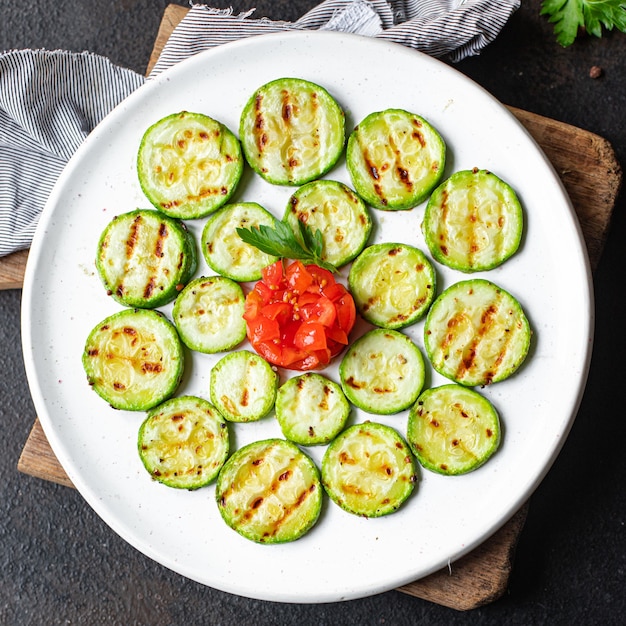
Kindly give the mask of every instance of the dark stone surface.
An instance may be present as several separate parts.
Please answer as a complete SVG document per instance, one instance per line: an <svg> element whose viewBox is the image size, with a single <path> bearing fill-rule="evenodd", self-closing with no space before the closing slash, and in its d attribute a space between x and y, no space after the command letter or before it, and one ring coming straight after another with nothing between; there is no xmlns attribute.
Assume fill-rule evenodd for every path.
<svg viewBox="0 0 626 626"><path fill-rule="evenodd" d="M25 377L20 348L20 291L0 292L0 468L0 625L50 624L414 624L621 624L626 606L626 489L626 465L622 448L626 433L621 397L624 374L625 335L623 322L624 196L620 197L604 255L595 276L597 319L593 361L586 392L575 425L557 461L532 498L528 520L523 531L509 588L500 601L468 613L460 613L393 591L365 599L326 605L284 605L245 599L203 587L161 567L127 545L100 520L75 491L20 474L15 466L35 416ZM540 0L525 1L495 42L479 56L456 65L503 102L582 127L602 135L613 144L621 163L626 163L626 35L614 31L599 39L582 37L569 49L560 49L545 18L539 16ZM78 0L32 1L3 0L0 24L0 49L33 47L88 50L109 56L113 61L143 73L167 0ZM313 1L276 2L256 2L258 16L293 20L317 3ZM236 12L256 5L252 2L232 2ZM590 78L592 65L604 69L601 78ZM212 3L224 7L231 3Z"/></svg>

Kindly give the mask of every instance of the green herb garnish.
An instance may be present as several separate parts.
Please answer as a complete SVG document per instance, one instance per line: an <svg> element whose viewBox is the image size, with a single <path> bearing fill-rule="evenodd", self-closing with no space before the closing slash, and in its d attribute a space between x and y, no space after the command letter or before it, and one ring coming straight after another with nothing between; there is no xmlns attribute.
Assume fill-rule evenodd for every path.
<svg viewBox="0 0 626 626"><path fill-rule="evenodd" d="M583 28L590 34L597 37L601 37L603 27L610 31L614 27L622 32L626 32L626 3L618 0L543 0L541 6L541 15L547 15L549 22L553 23L557 42L564 47L571 45L577 37L579 30Z"/></svg>
<svg viewBox="0 0 626 626"><path fill-rule="evenodd" d="M332 272L337 272L337 267L323 260L323 235L318 228L314 233L311 228L302 222L298 220L300 241L296 236L290 226L284 222L276 220L273 227L263 224L250 228L237 228L237 233L243 241L270 255L283 258L296 259L317 265Z"/></svg>

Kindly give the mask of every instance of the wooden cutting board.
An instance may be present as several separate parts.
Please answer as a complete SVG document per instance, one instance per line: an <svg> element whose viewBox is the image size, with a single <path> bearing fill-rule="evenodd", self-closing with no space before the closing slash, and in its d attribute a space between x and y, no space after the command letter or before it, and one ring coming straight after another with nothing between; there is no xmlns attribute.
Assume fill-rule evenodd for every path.
<svg viewBox="0 0 626 626"><path fill-rule="evenodd" d="M611 145L603 138L576 127L518 109L510 107L511 112L515 115L542 148L554 167L571 199L585 239L592 269L597 266L607 234L614 205L621 186L622 172ZM472 609L496 600L505 592L512 567L516 545L526 517L528 502L495 534L472 552L438 572L400 588L402 592L459 610ZM35 421L18 463L18 469L27 474L68 486L73 486L51 449L39 421ZM0 289L21 288L28 251L21 251L0 259ZM153 67L172 31L189 10L185 7L169 4L164 14L147 71Z"/></svg>

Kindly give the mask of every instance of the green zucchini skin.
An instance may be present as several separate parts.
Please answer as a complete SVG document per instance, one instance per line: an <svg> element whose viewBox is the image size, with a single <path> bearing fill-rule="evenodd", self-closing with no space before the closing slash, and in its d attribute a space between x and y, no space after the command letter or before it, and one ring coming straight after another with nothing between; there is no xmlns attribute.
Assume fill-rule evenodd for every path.
<svg viewBox="0 0 626 626"><path fill-rule="evenodd" d="M154 210L138 209L117 216L106 226L99 239L96 257L96 267L101 280L108 294L120 305L137 308L154 308L172 302L197 269L197 250L194 238L183 223Z"/></svg>
<svg viewBox="0 0 626 626"><path fill-rule="evenodd" d="M184 352L175 327L164 315L157 311L141 309L124 309L102 320L90 333L86 341L82 357L82 362L89 383L97 394L110 404L113 408L131 411L146 411L166 400L173 395L181 380L184 368Z"/></svg>
<svg viewBox="0 0 626 626"><path fill-rule="evenodd" d="M277 420L285 437L294 443L306 446L325 445L334 439L344 427L350 414L350 405L341 388L337 383L318 373L308 372L290 379L279 387L276 399L275 411Z"/></svg>
<svg viewBox="0 0 626 626"><path fill-rule="evenodd" d="M137 157L137 172L141 188L148 199L158 210L170 216L183 219L198 219L206 216L228 202L235 191L242 176L244 161L239 140L224 124L206 115L195 112L182 111L162 118L149 127L142 137Z"/></svg>
<svg viewBox="0 0 626 626"><path fill-rule="evenodd" d="M379 517L393 513L398 510L411 494L418 480L417 469L409 446L399 433L389 426L373 422L367 422L351 426L340 434L327 448L322 461L322 483L331 500L347 512L366 517Z"/></svg>
<svg viewBox="0 0 626 626"><path fill-rule="evenodd" d="M319 229L324 239L323 260L337 267L341 267L354 259L364 248L369 238L372 228L372 221L368 208L359 196L345 184L331 180L316 180L299 187L289 199L283 220L290 225L297 239L302 243L298 221L302 222L310 227L314 233Z"/></svg>
<svg viewBox="0 0 626 626"><path fill-rule="evenodd" d="M203 230L202 237L202 251L207 264L218 274L239 282L255 281L261 278L263 268L277 261L278 257L267 254L252 245L245 243L237 233L237 228L250 228L262 225L273 226L275 219L268 211L255 202L243 202L225 205L209 218Z"/></svg>
<svg viewBox="0 0 626 626"><path fill-rule="evenodd" d="M381 210L408 210L420 204L438 184L443 174L446 160L446 145L438 131L420 115L400 109L388 109L371 113L358 124L347 139L346 164L355 190L369 205Z"/></svg>
<svg viewBox="0 0 626 626"><path fill-rule="evenodd" d="M267 361L257 354L244 350L227 354L215 364L210 373L210 392L211 400L225 418L231 422L245 422L256 421L267 415L274 406L278 385L278 376Z"/></svg>
<svg viewBox="0 0 626 626"><path fill-rule="evenodd" d="M432 264L420 249L407 244L389 243L381 243L367 247L357 258L352 265L348 279L350 289L358 311L364 319L377 326L389 329L400 329L415 323L424 315L434 300L436 289L436 274Z"/></svg>
<svg viewBox="0 0 626 626"><path fill-rule="evenodd" d="M422 227L426 242L435 260L449 267L465 272L487 271L499 266L512 256L518 249L521 241L524 221L522 207L518 198L511 186L488 170L475 169L455 172L433 192L426 207Z"/></svg>
<svg viewBox="0 0 626 626"><path fill-rule="evenodd" d="M216 499L219 511L226 523L245 538L258 543L276 544L294 541L300 538L314 526L320 516L323 494L319 471L312 459L294 444L283 439L268 439L246 445L234 452L219 473L216 485Z"/></svg>
<svg viewBox="0 0 626 626"><path fill-rule="evenodd" d="M513 374L524 362L531 344L532 330L520 303L508 292L490 281L483 279L470 279L455 283L438 296L428 312L424 327L424 344L427 355L435 370L447 378L466 386L483 386L504 380Z"/></svg>
<svg viewBox="0 0 626 626"><path fill-rule="evenodd" d="M329 171L341 157L345 142L345 118L343 110L326 89L312 82L299 78L286 77L271 81L261 86L251 95L241 114L239 134L244 155L251 168L268 182L278 185L300 185L320 177Z"/></svg>
<svg viewBox="0 0 626 626"><path fill-rule="evenodd" d="M206 400L193 396L183 396L170 399L149 411L139 430L138 437L138 452L143 465L153 479L169 487L181 489L196 490L213 482L228 457L229 449L229 432L226 422L217 410Z"/></svg>
<svg viewBox="0 0 626 626"><path fill-rule="evenodd" d="M489 400L474 390L457 384L450 384L425 390L410 411L407 428L407 441L420 464L426 469L440 474L453 476L468 473L483 465L498 449L501 438L500 420L497 411Z"/></svg>
<svg viewBox="0 0 626 626"><path fill-rule="evenodd" d="M246 324L243 318L245 299L242 288L237 282L222 276L205 276L194 279L186 286L175 301L173 309L173 319L181 339L186 346L195 351L205 353L216 353L234 348L244 340L246 335Z"/></svg>
<svg viewBox="0 0 626 626"><path fill-rule="evenodd" d="M385 415L397 413L410 407L416 400L424 384L425 376L425 365L421 351L407 336L396 330L374 329L364 334L349 347L340 364L339 370L342 388L348 400L358 407L370 413Z"/></svg>

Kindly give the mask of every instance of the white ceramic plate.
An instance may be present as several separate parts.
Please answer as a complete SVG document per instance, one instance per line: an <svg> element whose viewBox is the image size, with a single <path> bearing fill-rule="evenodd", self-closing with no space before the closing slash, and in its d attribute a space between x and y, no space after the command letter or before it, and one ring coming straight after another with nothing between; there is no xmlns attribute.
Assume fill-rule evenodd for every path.
<svg viewBox="0 0 626 626"><path fill-rule="evenodd" d="M547 159L509 112L482 89L446 65L401 46L355 36L319 32L262 36L231 44L197 56L162 74L130 96L91 134L64 171L44 211L30 253L24 287L23 342L26 367L36 409L53 449L70 478L96 512L130 544L165 566L209 586L248 597L285 602L326 602L365 596L408 583L446 566L478 545L515 513L536 487L555 458L573 421L586 380L591 343L592 298L586 253L572 208ZM501 268L482 274L517 296L530 318L535 336L527 362L514 377L483 390L501 413L504 433L500 451L484 467L463 477L443 477L426 472L406 506L391 516L368 520L345 513L327 499L319 523L297 542L275 546L254 545L226 526L216 509L213 486L194 492L172 490L150 480L135 451L137 431L144 415L113 410L89 388L80 362L85 339L92 326L121 307L105 294L93 267L98 235L114 215L148 205L136 179L135 158L141 135L150 124L169 113L183 110L206 112L237 132L239 115L251 92L266 81L285 76L300 76L325 86L346 110L348 129L370 112L395 106L421 114L439 129L448 145L447 174L474 166L491 170L509 182L520 196L526 215L525 237L520 251ZM407 242L427 250L420 231L424 205L407 212L375 213L375 241ZM269 186L248 170L236 198L257 201L280 217L292 189ZM180 391L208 397L209 370L218 357L193 354ZM259 438L282 435L272 416L255 424L235 425L232 440L237 447ZM468 276L438 266L439 290ZM407 413L375 419L405 431ZM421 322L405 330L423 348ZM343 163L326 176L349 183ZM319 463L324 448L307 449ZM188 223L198 236L205 222ZM447 382L431 373L430 385ZM337 380L336 363L326 374ZM209 272L202 260L198 274ZM369 417L356 412L355 421Z"/></svg>

